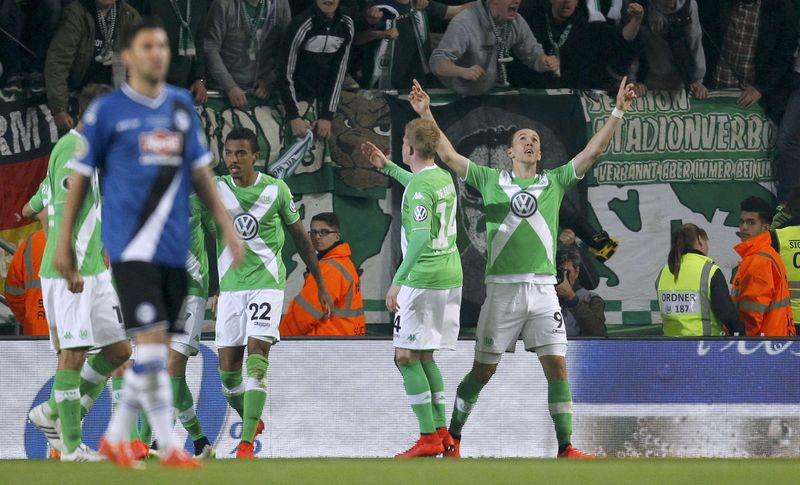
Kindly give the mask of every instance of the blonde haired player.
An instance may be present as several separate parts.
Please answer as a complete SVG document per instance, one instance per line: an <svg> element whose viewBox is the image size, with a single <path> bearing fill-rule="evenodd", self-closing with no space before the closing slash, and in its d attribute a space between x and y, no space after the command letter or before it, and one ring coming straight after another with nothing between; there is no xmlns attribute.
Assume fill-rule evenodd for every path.
<svg viewBox="0 0 800 485"><path fill-rule="evenodd" d="M406 187L402 204L402 240L403 260L394 277L386 298L387 310L395 313L394 332L395 362L402 375L407 396L419 423L420 439L408 450L395 456L402 458L435 456L453 448L454 444L447 430L444 385L440 371L433 357L434 351L441 349L453 350L458 336L462 278L460 257L456 244L457 229L455 220L457 199L451 175L433 162L441 134L435 123L428 120L414 120L406 126L402 150L403 162L411 168L411 173L390 162L379 149L369 142L362 144L362 151L375 167L382 170Z"/></svg>

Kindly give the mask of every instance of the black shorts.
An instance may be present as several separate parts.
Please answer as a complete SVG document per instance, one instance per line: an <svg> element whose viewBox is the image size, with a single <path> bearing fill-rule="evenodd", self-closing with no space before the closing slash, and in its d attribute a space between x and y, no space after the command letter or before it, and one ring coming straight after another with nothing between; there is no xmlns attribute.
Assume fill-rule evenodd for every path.
<svg viewBox="0 0 800 485"><path fill-rule="evenodd" d="M153 263L131 261L112 263L112 273L122 310L126 330L131 333L162 325L171 333L182 333L184 322L182 317L184 301L187 295L187 273L185 269L161 266Z"/></svg>

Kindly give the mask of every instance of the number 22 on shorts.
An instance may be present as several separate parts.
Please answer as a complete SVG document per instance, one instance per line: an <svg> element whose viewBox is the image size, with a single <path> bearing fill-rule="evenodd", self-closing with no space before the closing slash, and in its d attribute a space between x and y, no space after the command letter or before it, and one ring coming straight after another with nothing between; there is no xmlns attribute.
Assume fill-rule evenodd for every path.
<svg viewBox="0 0 800 485"><path fill-rule="evenodd" d="M268 327L270 325L272 319L270 315L272 309L272 305L267 302L258 303L254 302L248 305L249 312L251 312L250 317L250 321L258 321L267 322L265 323Z"/></svg>

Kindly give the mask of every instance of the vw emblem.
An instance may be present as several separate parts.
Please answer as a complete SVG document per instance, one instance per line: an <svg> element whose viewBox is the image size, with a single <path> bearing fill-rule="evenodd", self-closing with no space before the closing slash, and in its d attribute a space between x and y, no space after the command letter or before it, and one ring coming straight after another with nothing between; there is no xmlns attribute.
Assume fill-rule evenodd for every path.
<svg viewBox="0 0 800 485"><path fill-rule="evenodd" d="M525 191L520 191L511 198L511 209L513 213L519 217L524 218L530 217L532 215L538 210L538 203L535 197L531 194Z"/></svg>
<svg viewBox="0 0 800 485"><path fill-rule="evenodd" d="M233 225L240 238L244 240L249 240L255 237L258 232L259 224L255 217L248 213L241 213L236 216L233 221Z"/></svg>
<svg viewBox="0 0 800 485"><path fill-rule="evenodd" d="M417 205L414 210L414 220L418 222L424 221L427 218L428 214L427 208L421 205Z"/></svg>

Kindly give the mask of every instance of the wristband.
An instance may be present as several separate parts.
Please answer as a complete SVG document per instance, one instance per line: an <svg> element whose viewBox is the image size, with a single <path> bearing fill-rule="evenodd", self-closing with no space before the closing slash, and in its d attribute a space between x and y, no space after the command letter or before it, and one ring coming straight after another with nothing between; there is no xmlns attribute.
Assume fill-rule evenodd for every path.
<svg viewBox="0 0 800 485"><path fill-rule="evenodd" d="M611 115L619 119L622 119L625 112L615 107L612 112Z"/></svg>

